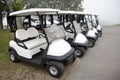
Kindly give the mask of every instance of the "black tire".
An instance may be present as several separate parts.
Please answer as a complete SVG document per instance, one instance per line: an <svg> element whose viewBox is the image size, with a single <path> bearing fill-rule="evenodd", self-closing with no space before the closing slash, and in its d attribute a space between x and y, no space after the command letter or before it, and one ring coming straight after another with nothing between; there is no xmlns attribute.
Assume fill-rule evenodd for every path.
<svg viewBox="0 0 120 80"><path fill-rule="evenodd" d="M75 49L75 53L77 57L83 57L83 56L85 53L85 49L82 47L76 47Z"/></svg>
<svg viewBox="0 0 120 80"><path fill-rule="evenodd" d="M72 59L71 63L75 62L76 58L76 54L73 55L73 61Z"/></svg>
<svg viewBox="0 0 120 80"><path fill-rule="evenodd" d="M12 50L10 50L10 52L9 56L11 61L14 62L18 62L19 60L18 61L16 51Z"/></svg>
<svg viewBox="0 0 120 80"><path fill-rule="evenodd" d="M58 78L63 74L64 70L64 65L60 62L54 61L50 61L52 62L48 62L47 69L50 75L56 78Z"/></svg>
<svg viewBox="0 0 120 80"><path fill-rule="evenodd" d="M98 33L98 37L101 37L102 36L102 32L100 30Z"/></svg>
<svg viewBox="0 0 120 80"><path fill-rule="evenodd" d="M95 44L95 40L93 39L89 39L89 47L93 47Z"/></svg>

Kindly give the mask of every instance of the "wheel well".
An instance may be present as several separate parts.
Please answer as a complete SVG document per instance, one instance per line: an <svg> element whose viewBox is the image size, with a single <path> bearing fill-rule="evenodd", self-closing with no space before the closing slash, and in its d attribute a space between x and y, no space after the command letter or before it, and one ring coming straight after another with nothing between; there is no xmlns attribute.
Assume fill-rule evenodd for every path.
<svg viewBox="0 0 120 80"><path fill-rule="evenodd" d="M94 39L92 40L97 41L93 38L88 38L88 40L90 39Z"/></svg>
<svg viewBox="0 0 120 80"><path fill-rule="evenodd" d="M11 52L9 51L14 50L16 53L16 50L14 48L10 47L9 47L8 51Z"/></svg>

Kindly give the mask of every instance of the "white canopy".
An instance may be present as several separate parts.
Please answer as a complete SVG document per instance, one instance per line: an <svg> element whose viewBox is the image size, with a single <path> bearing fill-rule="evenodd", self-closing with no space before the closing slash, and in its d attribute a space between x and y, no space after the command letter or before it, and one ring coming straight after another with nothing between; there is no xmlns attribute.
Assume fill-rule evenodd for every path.
<svg viewBox="0 0 120 80"><path fill-rule="evenodd" d="M88 15L96 15L98 14L87 12L75 11L60 11L57 13L62 14L75 14Z"/></svg>
<svg viewBox="0 0 120 80"><path fill-rule="evenodd" d="M87 13L79 11L61 11L57 13L62 14L80 14L84 15L87 14Z"/></svg>
<svg viewBox="0 0 120 80"><path fill-rule="evenodd" d="M61 12L57 12L60 14L76 14L76 11L59 11Z"/></svg>
<svg viewBox="0 0 120 80"><path fill-rule="evenodd" d="M52 12L56 12L61 11L59 9L55 9L47 8L30 8L32 9L27 9L13 12L8 15L11 16L23 16L32 15L36 15L38 11L39 14L43 14Z"/></svg>

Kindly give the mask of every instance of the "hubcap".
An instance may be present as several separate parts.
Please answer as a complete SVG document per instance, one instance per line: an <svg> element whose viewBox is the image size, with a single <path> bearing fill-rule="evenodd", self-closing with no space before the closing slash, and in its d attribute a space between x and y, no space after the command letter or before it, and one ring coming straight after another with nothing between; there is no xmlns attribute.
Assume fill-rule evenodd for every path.
<svg viewBox="0 0 120 80"><path fill-rule="evenodd" d="M49 70L52 75L57 75L58 72L55 66L50 66Z"/></svg>
<svg viewBox="0 0 120 80"><path fill-rule="evenodd" d="M15 58L13 54L11 54L10 57L13 62L15 59Z"/></svg>
<svg viewBox="0 0 120 80"><path fill-rule="evenodd" d="M76 48L75 53L77 56L81 55L81 51L77 49Z"/></svg>

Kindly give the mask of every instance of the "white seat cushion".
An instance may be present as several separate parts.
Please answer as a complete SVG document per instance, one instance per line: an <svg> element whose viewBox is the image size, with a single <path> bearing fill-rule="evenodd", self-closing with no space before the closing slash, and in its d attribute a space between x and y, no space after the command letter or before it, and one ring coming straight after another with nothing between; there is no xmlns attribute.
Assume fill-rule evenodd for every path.
<svg viewBox="0 0 120 80"><path fill-rule="evenodd" d="M37 37L39 33L38 32L36 28L35 27L31 27L27 29L27 33L30 35L28 36L32 38L33 37Z"/></svg>
<svg viewBox="0 0 120 80"><path fill-rule="evenodd" d="M17 33L15 34L17 39L22 40L28 39L29 38L29 34L25 31L27 30L21 29L19 29L15 32Z"/></svg>
<svg viewBox="0 0 120 80"><path fill-rule="evenodd" d="M24 42L24 43L27 47L29 50L37 47L42 45L46 43L46 39L44 38L37 38L32 40L31 40Z"/></svg>
<svg viewBox="0 0 120 80"><path fill-rule="evenodd" d="M80 29L80 25L81 24L77 23L77 21L73 21L74 26L77 33L78 34L82 32L81 27Z"/></svg>
<svg viewBox="0 0 120 80"><path fill-rule="evenodd" d="M44 38L37 38L38 35L38 31L33 27L30 28L29 27L27 31L23 29L20 29L16 31L16 38L20 40L27 40L25 39L36 37L35 39L24 41L26 42L23 42L25 45L29 50L37 47L42 45L46 43L46 39ZM18 44L20 45L25 46L21 43Z"/></svg>

